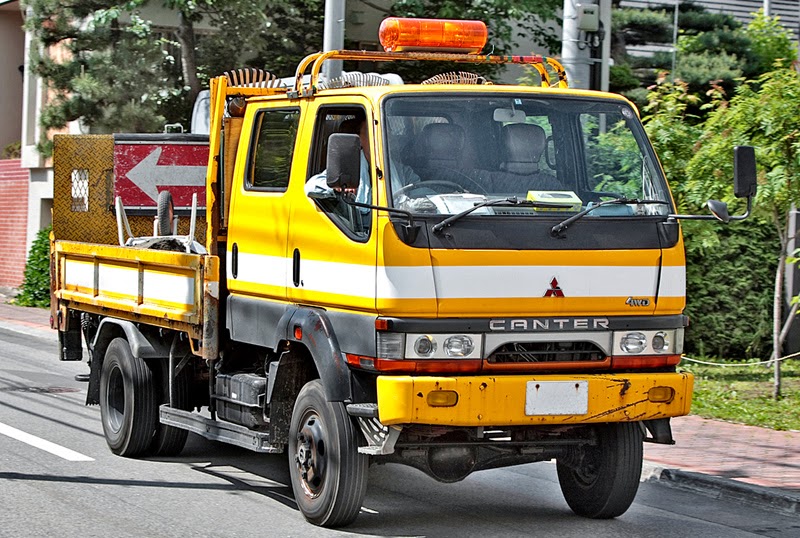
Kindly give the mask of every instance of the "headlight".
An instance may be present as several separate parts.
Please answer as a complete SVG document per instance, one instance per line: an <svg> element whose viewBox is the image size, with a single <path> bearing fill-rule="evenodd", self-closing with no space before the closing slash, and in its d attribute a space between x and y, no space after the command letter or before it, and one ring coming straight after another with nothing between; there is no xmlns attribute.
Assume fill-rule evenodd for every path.
<svg viewBox="0 0 800 538"><path fill-rule="evenodd" d="M405 358L410 359L481 359L482 343L482 335L478 334L405 334Z"/></svg>
<svg viewBox="0 0 800 538"><path fill-rule="evenodd" d="M631 331L617 331L613 332L614 350L613 355L635 355L639 354L646 355L680 355L683 351L684 328L676 329Z"/></svg>
<svg viewBox="0 0 800 538"><path fill-rule="evenodd" d="M417 338L414 344L414 350L417 355L421 357L431 357L436 352L438 345L431 335L422 335Z"/></svg>
<svg viewBox="0 0 800 538"><path fill-rule="evenodd" d="M670 344L670 339L668 334L663 331L658 331L653 337L651 341L651 346L653 350L658 353L662 353L669 350Z"/></svg>
<svg viewBox="0 0 800 538"><path fill-rule="evenodd" d="M634 354L642 353L647 345L647 340L644 334L640 332L632 332L623 335L620 341L620 347L625 353Z"/></svg>
<svg viewBox="0 0 800 538"><path fill-rule="evenodd" d="M465 357L470 355L473 351L475 347L472 338L466 335L454 335L445 339L444 344L444 350L447 356L454 357Z"/></svg>

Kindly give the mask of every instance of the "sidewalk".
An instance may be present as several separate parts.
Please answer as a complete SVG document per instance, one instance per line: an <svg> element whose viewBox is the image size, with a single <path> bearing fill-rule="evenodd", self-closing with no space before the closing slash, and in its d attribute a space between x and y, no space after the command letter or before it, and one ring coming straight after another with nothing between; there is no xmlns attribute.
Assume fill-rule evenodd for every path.
<svg viewBox="0 0 800 538"><path fill-rule="evenodd" d="M642 479L693 490L716 497L723 497L758 505L764 508L800 514L800 432L785 432L706 419L695 416L673 418L671 424L676 445L670 446L645 443L645 462ZM0 327L54 339L57 335L49 327L50 310L2 304L4 297L0 295Z"/></svg>

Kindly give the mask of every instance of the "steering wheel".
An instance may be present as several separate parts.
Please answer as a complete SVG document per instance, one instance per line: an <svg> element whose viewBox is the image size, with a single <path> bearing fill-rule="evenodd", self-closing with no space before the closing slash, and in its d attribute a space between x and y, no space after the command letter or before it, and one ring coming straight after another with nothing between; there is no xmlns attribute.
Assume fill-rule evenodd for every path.
<svg viewBox="0 0 800 538"><path fill-rule="evenodd" d="M436 185L453 188L459 193L463 193L468 192L463 186L451 181L439 180L433 179L435 180L423 180L403 186L392 194L396 196L403 194L411 190L427 185Z"/></svg>

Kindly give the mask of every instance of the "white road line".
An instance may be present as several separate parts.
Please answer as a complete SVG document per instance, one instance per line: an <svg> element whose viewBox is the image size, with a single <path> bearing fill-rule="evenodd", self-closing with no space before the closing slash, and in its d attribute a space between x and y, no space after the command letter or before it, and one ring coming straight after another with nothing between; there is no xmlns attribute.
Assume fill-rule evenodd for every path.
<svg viewBox="0 0 800 538"><path fill-rule="evenodd" d="M45 451L69 461L94 461L94 459L69 449L27 433L2 423L0 423L0 434L10 437L34 447Z"/></svg>

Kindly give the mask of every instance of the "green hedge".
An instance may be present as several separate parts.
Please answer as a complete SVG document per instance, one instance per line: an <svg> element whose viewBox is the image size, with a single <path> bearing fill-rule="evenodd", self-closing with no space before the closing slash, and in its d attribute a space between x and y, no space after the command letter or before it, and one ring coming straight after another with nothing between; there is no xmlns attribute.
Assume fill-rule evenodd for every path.
<svg viewBox="0 0 800 538"><path fill-rule="evenodd" d="M688 221L682 222L687 244L687 313L690 318L690 327L686 333L685 350L688 355L721 357L735 359L754 357L768 357L771 350L772 318L775 270L780 246L772 224L749 220L717 227L718 244L701 248L699 235L709 230L700 228L698 224Z"/></svg>
<svg viewBox="0 0 800 538"><path fill-rule="evenodd" d="M50 244L49 235L52 228L48 226L38 232L29 253L24 275L24 281L14 302L19 305L24 306L49 307L50 303Z"/></svg>

